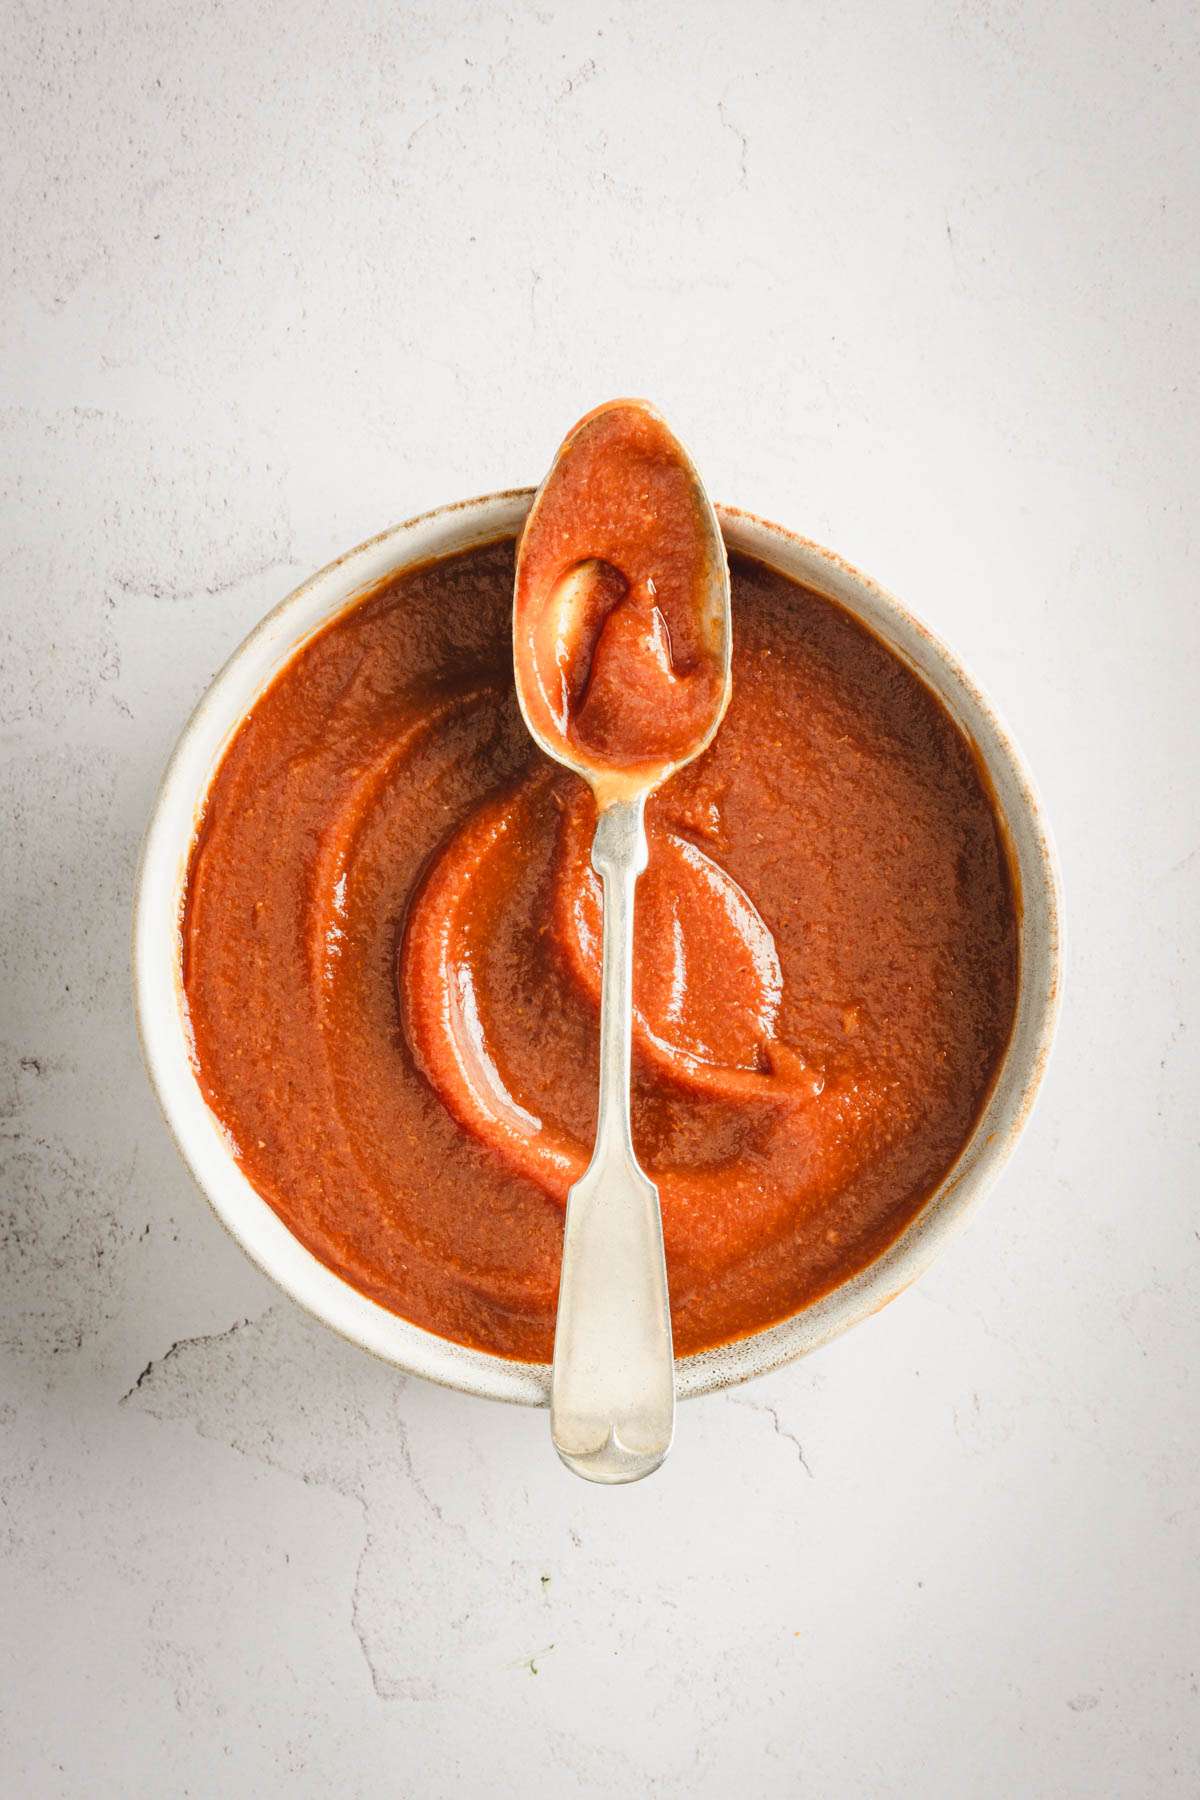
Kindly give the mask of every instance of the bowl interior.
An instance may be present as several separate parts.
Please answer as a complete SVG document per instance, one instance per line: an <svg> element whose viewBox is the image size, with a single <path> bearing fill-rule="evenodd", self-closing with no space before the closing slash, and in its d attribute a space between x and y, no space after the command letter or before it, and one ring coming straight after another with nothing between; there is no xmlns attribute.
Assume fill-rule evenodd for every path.
<svg viewBox="0 0 1200 1800"><path fill-rule="evenodd" d="M220 672L187 724L165 772L144 843L134 911L134 978L137 1019L147 1067L178 1149L217 1215L254 1261L300 1304L345 1337L395 1365L465 1391L519 1403L547 1403L549 1367L513 1362L450 1342L407 1322L356 1292L304 1248L248 1182L194 1078L182 985L180 925L190 846L209 782L227 743L256 697L303 642L376 582L407 567L518 531L533 493L520 489L442 508L393 529L348 553L302 585L261 623ZM1048 1055L1057 1012L1059 976L1059 900L1054 856L1029 776L994 710L945 647L892 597L826 549L737 509L718 509L730 549L746 551L843 605L886 641L930 686L978 749L994 790L1018 880L1020 904L1020 975L1014 1033L987 1107L953 1169L927 1205L883 1256L825 1298L767 1331L676 1363L680 1396L703 1393L769 1370L811 1350L883 1305L924 1269L994 1179L1028 1116Z"/></svg>

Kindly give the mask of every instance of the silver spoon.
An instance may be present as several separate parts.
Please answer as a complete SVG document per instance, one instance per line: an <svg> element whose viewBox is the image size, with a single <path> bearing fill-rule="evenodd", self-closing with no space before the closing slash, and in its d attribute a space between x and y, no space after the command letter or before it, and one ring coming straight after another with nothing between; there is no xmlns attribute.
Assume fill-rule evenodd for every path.
<svg viewBox="0 0 1200 1800"><path fill-rule="evenodd" d="M518 701L532 736L546 754L590 782L599 809L591 860L604 885L598 1117L592 1162L568 1194L551 1387L551 1433L558 1455L576 1474L614 1485L640 1479L661 1465L672 1443L675 1403L672 1334L658 1190L639 1165L632 1141L630 1092L635 887L649 857L643 812L648 795L709 746L731 695L731 632L728 563L716 515L691 460L654 409L640 401L616 401L587 415L564 441L528 515L518 553L514 609L514 660ZM593 540L567 544L563 518L576 518L571 483L586 496L579 472L600 441L619 440L624 428L651 437L675 483L673 522L694 534L696 632L708 660L704 716L690 718L688 740L641 755L635 765L582 745L571 731L571 633L587 627L589 602L595 609L597 584L624 579L602 508L596 511ZM618 495L615 510L637 505L643 538L654 531L643 488ZM656 610L654 617L669 650L670 634Z"/></svg>

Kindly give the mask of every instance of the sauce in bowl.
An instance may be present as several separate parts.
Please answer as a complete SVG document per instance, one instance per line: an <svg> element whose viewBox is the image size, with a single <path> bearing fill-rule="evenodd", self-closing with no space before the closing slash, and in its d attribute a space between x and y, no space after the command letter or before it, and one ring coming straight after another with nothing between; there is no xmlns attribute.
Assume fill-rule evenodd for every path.
<svg viewBox="0 0 1200 1800"><path fill-rule="evenodd" d="M595 804L581 779L544 761L518 714L511 678L514 545L504 541L410 571L378 588L308 641L260 698L233 738L211 786L186 885L184 981L200 1083L253 1184L302 1242L359 1290L433 1332L504 1355L550 1360L565 1193L585 1163L594 1132L600 911L589 856ZM650 864L638 891L633 1130L640 1158L661 1189L676 1347L684 1355L757 1330L791 1314L873 1260L911 1220L968 1140L1007 1044L1015 1004L1017 939L1013 892L994 809L970 747L939 703L894 654L838 606L755 561L733 557L734 698L715 742L648 803ZM611 753L613 707L592 710L607 629L624 606L648 624L647 680L706 681L704 649L688 639L664 590L646 595L622 545L619 595L601 570L564 664L549 631L534 649L573 741ZM654 704L620 713L619 748L635 762L670 753ZM669 632L670 664L655 660L653 602Z"/></svg>

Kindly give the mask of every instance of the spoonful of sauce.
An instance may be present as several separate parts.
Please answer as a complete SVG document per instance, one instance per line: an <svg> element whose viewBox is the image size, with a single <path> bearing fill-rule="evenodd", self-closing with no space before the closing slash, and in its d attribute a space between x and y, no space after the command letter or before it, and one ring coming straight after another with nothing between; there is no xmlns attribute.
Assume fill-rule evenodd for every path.
<svg viewBox="0 0 1200 1800"><path fill-rule="evenodd" d="M660 415L643 400L611 401L585 416L564 440L530 510L518 550L514 606L514 663L517 696L527 725L541 749L591 783L598 811L591 861L603 884L599 1110L592 1161L568 1195L552 1377L550 1431L561 1460L587 1479L610 1484L637 1480L656 1469L669 1451L674 1423L674 1372L670 1314L658 1190L638 1164L631 1133L630 1082L635 887L649 859L644 819L646 797L710 744L730 699L731 634L728 565L717 519L695 467Z"/></svg>

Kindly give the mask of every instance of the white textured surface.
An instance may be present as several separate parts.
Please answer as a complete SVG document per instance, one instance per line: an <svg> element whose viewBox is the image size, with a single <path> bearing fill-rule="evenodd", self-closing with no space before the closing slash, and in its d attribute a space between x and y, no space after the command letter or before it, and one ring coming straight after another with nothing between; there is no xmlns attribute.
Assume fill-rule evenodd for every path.
<svg viewBox="0 0 1200 1800"><path fill-rule="evenodd" d="M0 1136L3 1154L1 1789L15 1795L830 1796L1190 1795L1197 1790L1197 851L1196 20L1189 6L978 4L472 6L77 4L10 6L3 31L3 581ZM1058 1052L1034 1124L981 1218L918 1290L806 1365L684 1410L672 1462L640 1489L592 1491L555 1466L544 1419L402 1381L301 1318L249 1268L188 1187L142 1079L128 1005L127 909L138 835L181 718L235 641L299 576L383 524L445 499L537 477L563 426L592 401L622 390L653 395L691 444L714 492L831 542L925 614L995 694L1039 776L1063 854L1073 958Z"/></svg>

